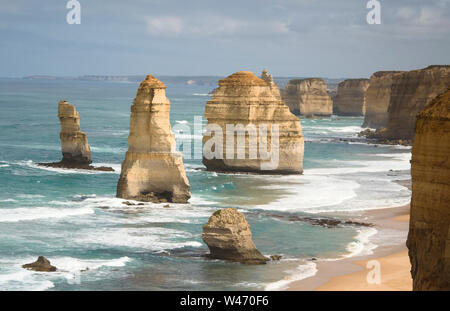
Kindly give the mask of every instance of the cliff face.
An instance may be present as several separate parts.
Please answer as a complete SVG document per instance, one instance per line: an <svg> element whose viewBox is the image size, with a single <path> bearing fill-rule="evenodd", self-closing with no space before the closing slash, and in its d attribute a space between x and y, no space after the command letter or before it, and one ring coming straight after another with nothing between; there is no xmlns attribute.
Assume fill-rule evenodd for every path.
<svg viewBox="0 0 450 311"><path fill-rule="evenodd" d="M265 81L270 87L274 96L278 99L281 99L281 95L280 90L278 86L273 80L273 77L270 73L269 75L266 69L264 69L261 75L261 79Z"/></svg>
<svg viewBox="0 0 450 311"><path fill-rule="evenodd" d="M365 93L369 85L369 79L349 79L342 82L338 84L337 94L333 101L333 107L334 113L338 115L349 116L363 116L366 112Z"/></svg>
<svg viewBox="0 0 450 311"><path fill-rule="evenodd" d="M407 244L412 267L412 273L414 290L450 290L450 158L450 87L446 92L435 99L418 115L412 154L411 168L412 180L412 192L410 226Z"/></svg>
<svg viewBox="0 0 450 311"><path fill-rule="evenodd" d="M373 74L370 79L370 83L366 93L366 112L363 127L377 128L386 126L388 121L388 111L391 94L391 88L394 76L402 72L398 71L380 71Z"/></svg>
<svg viewBox="0 0 450 311"><path fill-rule="evenodd" d="M208 170L267 173L300 174L303 170L303 163L304 141L299 119L290 112L288 107L278 98L272 86L249 71L241 71L219 81L219 86L214 92L210 101L206 103L205 116L208 121L208 127L218 127L221 133L214 131L203 135L204 150L214 149L215 153L210 156L204 153L203 162ZM228 135L227 130L231 127L237 129ZM217 143L211 148L212 142ZM266 127L267 135L263 132ZM264 146L265 138L267 138L267 142ZM238 136L237 131L243 134Z"/></svg>
<svg viewBox="0 0 450 311"><path fill-rule="evenodd" d="M417 113L424 109L429 102L439 94L445 91L450 84L450 66L430 66L424 69L406 72L393 76L393 80L391 90L390 102L388 110L389 117L386 129L385 138L390 139L413 139Z"/></svg>
<svg viewBox="0 0 450 311"><path fill-rule="evenodd" d="M318 116L330 116L333 111L333 103L330 97L327 93L327 87L324 79L314 78L309 79L295 80L291 80L282 91L282 97L292 112L298 114L309 116L315 115Z"/></svg>
<svg viewBox="0 0 450 311"><path fill-rule="evenodd" d="M82 165L85 164L89 165L92 161L90 148L86 134L80 130L80 117L74 106L65 101L60 101L58 105L58 115L61 125L60 139L63 157L61 163L74 163Z"/></svg>
<svg viewBox="0 0 450 311"><path fill-rule="evenodd" d="M139 86L136 97L131 108L130 133L128 140L129 148L122 166L121 174L117 188L117 197L141 201L186 203L190 196L190 187L185 172L181 154L175 152L175 140L171 130L171 126L169 121L170 103L165 94L165 85L149 74Z"/></svg>
<svg viewBox="0 0 450 311"><path fill-rule="evenodd" d="M208 223L203 226L202 238L209 248L211 258L227 260L239 262L247 264L265 264L268 259L259 252L252 240L252 234L248 223L243 215L234 208L227 208L217 211L210 217Z"/></svg>

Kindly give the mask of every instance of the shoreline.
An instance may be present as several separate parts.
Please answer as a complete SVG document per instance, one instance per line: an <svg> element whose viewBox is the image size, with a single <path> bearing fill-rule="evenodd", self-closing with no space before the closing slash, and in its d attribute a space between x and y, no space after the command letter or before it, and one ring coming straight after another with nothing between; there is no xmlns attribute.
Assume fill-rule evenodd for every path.
<svg viewBox="0 0 450 311"><path fill-rule="evenodd" d="M374 242L378 246L371 250L371 254L362 254L336 260L320 260L316 262L317 273L314 276L290 283L286 290L291 291L305 291L316 290L320 291L383 290L412 290L412 279L410 273L410 265L405 242L409 226L409 204L401 206L390 208L379 209L364 211L358 216L359 220L370 222L374 224L378 232L369 239ZM367 274L374 268L368 269L366 267L369 260L377 260L380 264L381 284L368 284L366 280ZM396 242L388 243L389 237L392 235L401 236L402 242ZM376 241L380 238L380 242Z"/></svg>

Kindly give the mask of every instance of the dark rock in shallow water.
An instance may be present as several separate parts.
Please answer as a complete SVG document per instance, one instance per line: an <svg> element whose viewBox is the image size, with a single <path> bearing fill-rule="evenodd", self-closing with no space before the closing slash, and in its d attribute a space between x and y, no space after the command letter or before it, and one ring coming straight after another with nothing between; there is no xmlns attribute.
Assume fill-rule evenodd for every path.
<svg viewBox="0 0 450 311"><path fill-rule="evenodd" d="M39 256L36 262L30 263L28 264L24 264L22 267L26 269L31 270L42 272L53 272L57 270L57 268L56 267L51 265L49 260L43 256Z"/></svg>
<svg viewBox="0 0 450 311"><path fill-rule="evenodd" d="M348 220L344 220L332 218L319 217L315 218L316 217L301 216L285 214L265 214L265 216L271 217L283 220L290 221L308 222L310 224L324 227L331 228L348 225L355 226L373 227L373 224L354 221Z"/></svg>
<svg viewBox="0 0 450 311"><path fill-rule="evenodd" d="M271 255L270 258L272 261L277 261L281 260L282 256L280 255Z"/></svg>
<svg viewBox="0 0 450 311"><path fill-rule="evenodd" d="M103 167L105 166L99 167L95 167L91 165L74 162L70 162L66 161L62 160L64 161L49 163L36 163L40 166L58 168L75 169L79 169L97 171L114 172L114 169L110 167Z"/></svg>

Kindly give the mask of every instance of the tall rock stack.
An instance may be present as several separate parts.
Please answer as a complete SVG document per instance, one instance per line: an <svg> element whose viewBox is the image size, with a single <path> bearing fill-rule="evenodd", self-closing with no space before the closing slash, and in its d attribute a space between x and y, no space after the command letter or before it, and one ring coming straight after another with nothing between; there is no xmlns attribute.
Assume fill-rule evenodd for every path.
<svg viewBox="0 0 450 311"><path fill-rule="evenodd" d="M306 116L330 116L333 111L333 103L327 92L327 86L324 80L319 78L308 78L310 79L290 80L282 92L282 97L292 112Z"/></svg>
<svg viewBox="0 0 450 311"><path fill-rule="evenodd" d="M442 66L430 66L424 69L411 71L399 74L394 76L391 91L390 103L388 111L389 115L385 133L383 134L384 138L392 140L399 139L413 140L417 113L424 109L431 100L441 93L445 91L450 84L450 65L444 65Z"/></svg>
<svg viewBox="0 0 450 311"><path fill-rule="evenodd" d="M92 162L92 158L87 136L80 128L80 117L74 106L65 101L60 101L58 105L58 115L61 125L61 129L60 136L63 159L62 159L61 163L81 165L88 165Z"/></svg>
<svg viewBox="0 0 450 311"><path fill-rule="evenodd" d="M380 71L374 73L371 77L369 86L366 92L366 96L365 100L366 104L366 112L363 127L378 128L386 126L388 121L388 111L391 94L391 88L393 81L393 77L401 73L401 71Z"/></svg>
<svg viewBox="0 0 450 311"><path fill-rule="evenodd" d="M190 187L185 172L181 154L175 152L175 139L172 133L169 119L170 103L165 94L165 84L149 74L139 86L136 97L131 108L130 133L128 140L129 148L126 154L117 188L117 197L127 199L152 202L163 202L186 203L190 197Z"/></svg>
<svg viewBox="0 0 450 311"><path fill-rule="evenodd" d="M412 268L413 286L414 290L450 290L450 158L450 87L446 92L436 98L418 115L414 142L412 150L411 172L412 178L412 190L410 228L407 242Z"/></svg>
<svg viewBox="0 0 450 311"><path fill-rule="evenodd" d="M223 150L220 155L209 158L203 154L203 162L208 170L223 171L287 174L301 174L303 170L304 139L299 119L289 111L288 107L274 93L271 85L248 71L239 71L219 81L219 86L214 92L211 99L206 103L205 116L208 121L208 126L218 125L223 134L222 140ZM227 126L241 126L246 129L254 128L253 135L256 139L251 139L251 131L245 133L245 145L238 145L236 132L232 133L233 137L227 137ZM270 160L261 151L261 142L267 137L267 152L271 154ZM218 135L212 132L203 134L203 143L208 144L209 140L214 138ZM230 138L235 142L228 150L227 142ZM267 127L267 135L260 135L263 127ZM279 135L273 137L276 127L279 129ZM238 151L245 156L239 158ZM279 161L274 164L274 159ZM265 165L271 163L268 167Z"/></svg>
<svg viewBox="0 0 450 311"><path fill-rule="evenodd" d="M364 116L366 112L366 106L365 95L366 91L369 86L369 79L348 79L339 83L336 96L333 101L333 107L334 113L338 115L349 116Z"/></svg>

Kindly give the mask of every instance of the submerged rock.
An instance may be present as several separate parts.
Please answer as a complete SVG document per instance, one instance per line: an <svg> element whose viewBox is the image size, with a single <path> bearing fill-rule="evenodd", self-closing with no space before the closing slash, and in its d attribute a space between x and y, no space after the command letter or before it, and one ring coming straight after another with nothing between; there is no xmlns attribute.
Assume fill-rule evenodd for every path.
<svg viewBox="0 0 450 311"><path fill-rule="evenodd" d="M304 115L329 116L333 113L333 102L327 92L327 86L324 80L319 78L307 78L309 79L290 80L283 90L282 93L282 98L293 113Z"/></svg>
<svg viewBox="0 0 450 311"><path fill-rule="evenodd" d="M411 170L412 180L412 194L409 232L407 242L412 268L413 286L414 290L450 290L450 152L450 87L446 92L436 98L418 115L415 133L415 139L412 150Z"/></svg>
<svg viewBox="0 0 450 311"><path fill-rule="evenodd" d="M51 265L49 260L43 256L39 256L36 262L31 263L22 265L22 267L26 269L31 270L42 272L53 272L57 270L57 268L56 267Z"/></svg>
<svg viewBox="0 0 450 311"><path fill-rule="evenodd" d="M203 226L203 230L202 237L204 242L208 245L210 252L210 258L240 262L246 264L265 264L268 259L259 252L253 242L250 227L243 214L238 212L236 208L227 208L217 211L210 217L208 223Z"/></svg>
<svg viewBox="0 0 450 311"><path fill-rule="evenodd" d="M366 111L366 106L365 95L366 91L369 86L369 79L348 79L339 83L337 91L337 95L333 98L333 110L336 115L349 116L361 116L365 115Z"/></svg>
<svg viewBox="0 0 450 311"><path fill-rule="evenodd" d="M304 139L299 119L290 112L288 108L280 98L278 89L271 79L264 75L268 82L255 76L252 72L240 71L229 76L219 81L219 86L214 92L211 99L206 103L205 116L208 121L207 127L214 127L220 131L205 132L203 139L204 147L214 141L214 155L203 154L203 163L209 171L244 172L278 174L301 174L303 170ZM229 135L227 129L234 128ZM237 133L244 134L238 137Z"/></svg>
<svg viewBox="0 0 450 311"><path fill-rule="evenodd" d="M90 165L92 162L92 158L89 144L88 143L87 134L81 131L80 126L80 117L74 106L65 101L60 101L58 104L58 115L61 125L60 139L63 158L60 162L48 163L38 163L38 165L49 167L61 168L80 169L103 171L115 171L110 167L95 167Z"/></svg>
<svg viewBox="0 0 450 311"><path fill-rule="evenodd" d="M122 164L122 169L117 188L117 197L131 200L151 202L163 202L186 203L190 197L190 186L185 171L181 154L175 151L175 139L172 132L169 118L170 108L170 103L165 94L166 85L151 75L148 75L144 81L139 86L136 97L131 108L129 146L125 159Z"/></svg>

